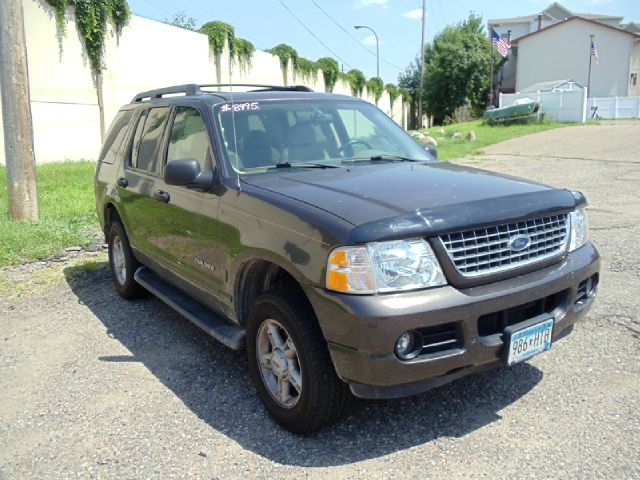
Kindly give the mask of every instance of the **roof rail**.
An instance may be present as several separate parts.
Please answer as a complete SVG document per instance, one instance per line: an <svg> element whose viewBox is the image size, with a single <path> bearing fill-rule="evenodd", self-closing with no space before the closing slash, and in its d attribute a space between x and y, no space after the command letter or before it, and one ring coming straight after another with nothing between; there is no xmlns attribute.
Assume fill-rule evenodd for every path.
<svg viewBox="0 0 640 480"><path fill-rule="evenodd" d="M302 85L286 86L277 85L257 84L231 83L225 83L223 84L201 84L197 86L202 87L254 87L260 90L251 90L254 91L291 91L310 92L314 92L311 88Z"/></svg>
<svg viewBox="0 0 640 480"><path fill-rule="evenodd" d="M173 86L141 92L134 96L132 103L141 102L147 99L161 98L165 95L182 93L188 96L200 95L203 93L200 87L252 87L257 89L252 91L287 91L314 92L311 88L302 85L286 86L255 84L229 83L224 84L188 84Z"/></svg>
<svg viewBox="0 0 640 480"><path fill-rule="evenodd" d="M134 96L132 103L144 101L144 99L161 98L165 95L170 94L183 93L187 96L197 95L201 94L201 90L197 84L183 84L185 85L180 85L157 89L141 92Z"/></svg>

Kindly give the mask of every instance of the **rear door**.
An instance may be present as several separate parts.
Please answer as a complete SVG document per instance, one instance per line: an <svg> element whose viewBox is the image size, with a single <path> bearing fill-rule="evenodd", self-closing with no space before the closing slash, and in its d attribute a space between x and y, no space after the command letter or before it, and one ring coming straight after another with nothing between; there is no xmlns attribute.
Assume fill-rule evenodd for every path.
<svg viewBox="0 0 640 480"><path fill-rule="evenodd" d="M117 180L120 200L119 205L129 239L133 248L154 259L158 259L161 254L157 244L158 217L163 211L161 203L157 198L155 184L160 177L162 169L162 151L164 135L170 114L170 107L166 106L146 108L139 113L129 153Z"/></svg>

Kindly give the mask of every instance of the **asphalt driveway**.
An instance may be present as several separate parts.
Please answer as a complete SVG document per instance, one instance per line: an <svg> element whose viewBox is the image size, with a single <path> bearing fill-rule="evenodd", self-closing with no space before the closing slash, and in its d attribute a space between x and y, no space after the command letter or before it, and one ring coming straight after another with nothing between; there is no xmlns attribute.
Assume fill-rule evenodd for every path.
<svg viewBox="0 0 640 480"><path fill-rule="evenodd" d="M357 402L343 422L304 439L284 431L268 418L248 378L244 356L216 343L153 297L131 303L121 300L111 287L102 252L69 254L70 258L0 270L0 478L270 478L449 478L472 477L505 478L640 478L640 240L640 158L637 147L640 123L620 122L613 125L570 127L521 138L488 148L485 156L466 159L463 163L581 190L589 197L592 238L603 255L600 296L590 314L569 337L527 363L476 375L412 398L381 402Z"/></svg>

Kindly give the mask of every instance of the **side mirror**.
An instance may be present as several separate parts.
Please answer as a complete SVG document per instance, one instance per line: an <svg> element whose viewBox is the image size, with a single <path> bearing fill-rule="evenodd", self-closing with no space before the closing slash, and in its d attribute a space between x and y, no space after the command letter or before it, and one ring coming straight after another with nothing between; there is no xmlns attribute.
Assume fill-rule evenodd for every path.
<svg viewBox="0 0 640 480"><path fill-rule="evenodd" d="M424 146L425 150L428 152L436 159L438 158L438 156L436 147L430 144L428 144Z"/></svg>
<svg viewBox="0 0 640 480"><path fill-rule="evenodd" d="M213 180L213 174L211 171L201 172L200 166L197 160L192 158L169 161L166 165L164 171L164 181L169 185L182 186L202 190L206 190L210 188Z"/></svg>

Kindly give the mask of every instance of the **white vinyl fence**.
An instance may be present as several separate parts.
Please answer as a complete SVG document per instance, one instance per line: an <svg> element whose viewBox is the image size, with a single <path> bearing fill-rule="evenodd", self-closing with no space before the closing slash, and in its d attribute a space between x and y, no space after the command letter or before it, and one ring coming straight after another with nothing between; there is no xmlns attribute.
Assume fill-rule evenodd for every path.
<svg viewBox="0 0 640 480"><path fill-rule="evenodd" d="M587 105L587 114L588 118L608 118L612 119L629 118L640 118L640 96L632 96L630 97L615 97L589 98Z"/></svg>
<svg viewBox="0 0 640 480"><path fill-rule="evenodd" d="M524 92L512 94L500 94L499 99L499 107L510 105L516 100L522 98L529 98L539 102L542 110L547 118L551 118L561 122L584 122L587 114L587 92L585 88L571 91L535 92Z"/></svg>

